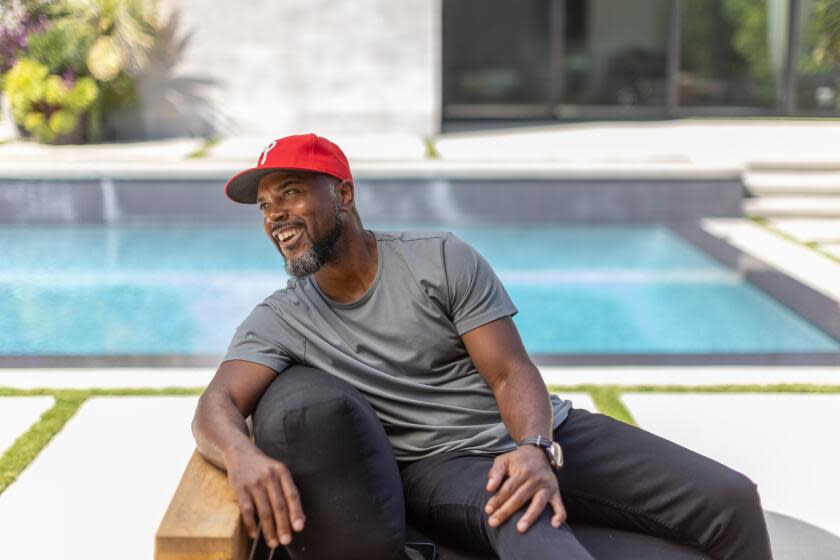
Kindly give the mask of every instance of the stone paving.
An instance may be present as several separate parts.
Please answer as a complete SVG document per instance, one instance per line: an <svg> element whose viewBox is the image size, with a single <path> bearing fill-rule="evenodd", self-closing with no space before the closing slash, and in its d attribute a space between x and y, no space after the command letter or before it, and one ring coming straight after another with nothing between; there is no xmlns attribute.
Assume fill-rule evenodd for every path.
<svg viewBox="0 0 840 560"><path fill-rule="evenodd" d="M840 493L840 444L840 394L823 395L775 394L699 394L626 394L621 398L638 423L646 429L734 468L750 477L758 486L764 508L789 515L840 535L840 509L836 503Z"/></svg>
<svg viewBox="0 0 840 560"><path fill-rule="evenodd" d="M197 396L157 396L153 397L98 397L89 399L27 469L0 496L0 558L150 558L156 528L194 446L189 427ZM543 176L597 173L713 173L730 172L735 176L750 168L831 172L827 180L811 175L811 195L834 189L834 171L840 168L840 122L736 121L705 119L648 123L593 123L511 131L447 134L430 139L437 153L429 152L425 138L391 133L334 137L346 150L355 170L371 176L524 174ZM703 394L702 384L822 383L840 385L839 367L690 367L540 368L548 384L697 384L697 394L625 394L623 401L640 426L745 472L759 484L765 508L807 521L840 536L840 514L833 497L838 496L840 395L760 394ZM92 146L44 146L12 140L0 145L0 177L121 175L144 177L224 177L252 162L269 138L224 138L213 145L198 138ZM745 220L706 220L705 229L840 302L840 264ZM0 387L89 388L204 387L214 373L208 369L135 369L119 370L0 370ZM0 397L0 454L53 403L52 397ZM776 218L769 224L805 243L818 242L822 250L840 256L836 219ZM597 410L589 395L567 394L578 407ZM777 174L772 177L784 191L791 179Z"/></svg>
<svg viewBox="0 0 840 560"><path fill-rule="evenodd" d="M147 560L152 557L154 533L195 446L189 426L198 398L193 396L160 396L156 397L94 397L85 402L77 413L42 451L38 457L0 497L0 527L14 527L15 531L4 531L0 544L0 558L83 558L93 560L113 558ZM31 404L33 397L4 397L2 418ZM573 401L576 407L597 410L588 394L563 394ZM19 422L17 431L24 432L29 425Z"/></svg>
<svg viewBox="0 0 840 560"><path fill-rule="evenodd" d="M0 539L0 558L63 558L110 559L116 555L124 559L149 559L152 554L154 533L195 444L188 427L198 398L194 396L131 397L94 397L88 400L34 461L0 497L0 527L15 527ZM831 497L839 494L840 449L830 443L840 441L840 395L758 394L644 394L625 394L622 400L641 427L742 471L758 483L765 509L794 517L840 536L840 513ZM572 393L561 395L572 400L576 407L598 411L588 394ZM3 410L12 410L11 401L31 403L32 397L4 397Z"/></svg>
<svg viewBox="0 0 840 560"><path fill-rule="evenodd" d="M109 559L115 557L147 560L152 557L154 533L194 447L190 424L198 397L167 396L163 397L99 397L88 400L58 435L42 451L38 457L0 497L0 527L4 528L0 546L0 558L16 559L37 558Z"/></svg>

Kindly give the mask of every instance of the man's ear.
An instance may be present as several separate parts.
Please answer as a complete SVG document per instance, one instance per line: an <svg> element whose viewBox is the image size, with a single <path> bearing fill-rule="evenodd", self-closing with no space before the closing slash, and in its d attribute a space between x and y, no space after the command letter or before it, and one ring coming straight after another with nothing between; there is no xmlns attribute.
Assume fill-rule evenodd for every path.
<svg viewBox="0 0 840 560"><path fill-rule="evenodd" d="M337 184L334 188L339 202L342 208L348 210L353 207L355 198L354 185L351 181L345 180Z"/></svg>

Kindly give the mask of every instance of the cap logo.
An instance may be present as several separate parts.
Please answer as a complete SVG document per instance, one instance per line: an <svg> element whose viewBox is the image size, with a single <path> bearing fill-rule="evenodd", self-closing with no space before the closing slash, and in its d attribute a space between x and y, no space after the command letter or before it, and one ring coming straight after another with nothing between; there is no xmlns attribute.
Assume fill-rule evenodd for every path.
<svg viewBox="0 0 840 560"><path fill-rule="evenodd" d="M260 158L258 165L261 166L265 163L269 152L276 147L277 143L276 140L268 144L263 151Z"/></svg>

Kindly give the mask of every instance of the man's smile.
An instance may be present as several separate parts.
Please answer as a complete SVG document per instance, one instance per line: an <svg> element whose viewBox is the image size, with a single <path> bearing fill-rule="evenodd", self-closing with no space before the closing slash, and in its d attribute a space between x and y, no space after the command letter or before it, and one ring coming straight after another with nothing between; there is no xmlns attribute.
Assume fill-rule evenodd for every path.
<svg viewBox="0 0 840 560"><path fill-rule="evenodd" d="M300 226L295 225L293 226L287 226L278 228L272 232L272 235L277 242L281 249L289 248L295 244L303 236L304 228Z"/></svg>

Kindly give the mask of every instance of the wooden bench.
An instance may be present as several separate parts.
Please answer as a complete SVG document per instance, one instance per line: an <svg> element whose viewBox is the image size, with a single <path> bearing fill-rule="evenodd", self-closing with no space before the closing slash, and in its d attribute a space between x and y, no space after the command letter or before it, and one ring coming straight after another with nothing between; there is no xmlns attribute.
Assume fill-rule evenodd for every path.
<svg viewBox="0 0 840 560"><path fill-rule="evenodd" d="M227 480L226 473L203 458L196 449L190 460L155 535L154 560L246 560L251 542L241 520L240 510Z"/></svg>

